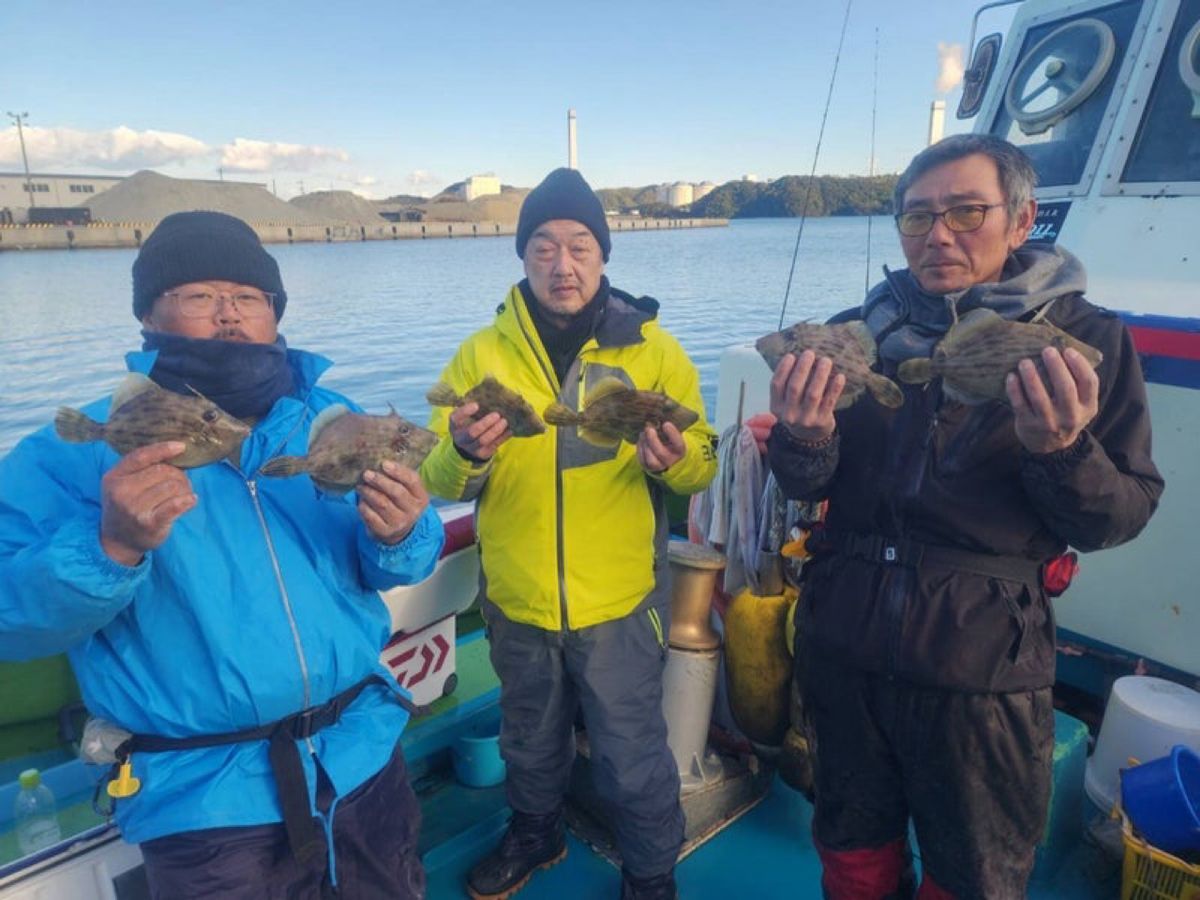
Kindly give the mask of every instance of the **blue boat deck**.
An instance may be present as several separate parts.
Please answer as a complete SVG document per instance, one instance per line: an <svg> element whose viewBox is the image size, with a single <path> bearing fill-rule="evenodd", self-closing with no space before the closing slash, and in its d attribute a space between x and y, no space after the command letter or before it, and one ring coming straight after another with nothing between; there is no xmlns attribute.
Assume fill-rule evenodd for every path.
<svg viewBox="0 0 1200 900"><path fill-rule="evenodd" d="M449 748L458 734L497 722L498 692L480 632L459 640L459 689L453 697L440 700L430 715L416 721L405 736L405 747L423 809L422 850L428 878L430 900L465 897L465 875L472 864L499 841L509 817L502 786L474 790L455 783L449 764ZM821 898L819 862L810 837L812 807L802 796L776 780L762 802L681 861L676 874L681 896L687 900L752 897ZM614 898L619 892L619 870L572 834L568 836L568 857L554 868L538 872L520 893L522 900ZM1035 900L1088 900L1118 896L1120 868L1104 862L1089 847L1077 842L1063 849L1061 865L1030 884L1029 896Z"/></svg>

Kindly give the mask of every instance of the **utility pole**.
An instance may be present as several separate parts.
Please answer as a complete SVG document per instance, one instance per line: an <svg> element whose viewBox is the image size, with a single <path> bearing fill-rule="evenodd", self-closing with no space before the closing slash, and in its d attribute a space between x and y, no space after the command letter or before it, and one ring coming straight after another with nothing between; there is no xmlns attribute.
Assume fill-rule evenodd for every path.
<svg viewBox="0 0 1200 900"><path fill-rule="evenodd" d="M297 182L298 186L300 195L304 195L304 183L302 179Z"/></svg>
<svg viewBox="0 0 1200 900"><path fill-rule="evenodd" d="M219 180L223 182L223 167L218 167Z"/></svg>
<svg viewBox="0 0 1200 900"><path fill-rule="evenodd" d="M23 136L23 120L27 120L28 116L28 112L17 114L10 111L6 114L16 123L24 166L26 188L28 195L31 209L36 205Z"/></svg>

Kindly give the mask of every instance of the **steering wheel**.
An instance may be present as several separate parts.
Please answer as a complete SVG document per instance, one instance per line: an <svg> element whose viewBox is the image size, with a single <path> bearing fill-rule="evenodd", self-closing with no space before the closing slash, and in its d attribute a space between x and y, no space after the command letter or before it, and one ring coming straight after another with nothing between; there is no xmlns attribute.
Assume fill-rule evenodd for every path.
<svg viewBox="0 0 1200 900"><path fill-rule="evenodd" d="M1098 19L1084 18L1060 26L1033 46L1020 62L1007 87L1004 100L1007 113L1026 136L1043 133L1068 115L1093 93L1107 74L1115 56L1116 42L1111 27ZM1037 103L1048 91L1054 99L1048 106Z"/></svg>

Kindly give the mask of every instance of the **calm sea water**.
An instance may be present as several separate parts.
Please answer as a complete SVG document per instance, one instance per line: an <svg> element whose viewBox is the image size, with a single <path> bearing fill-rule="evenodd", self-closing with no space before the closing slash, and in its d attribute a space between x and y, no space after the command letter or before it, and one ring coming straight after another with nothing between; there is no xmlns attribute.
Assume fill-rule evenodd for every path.
<svg viewBox="0 0 1200 900"><path fill-rule="evenodd" d="M423 395L463 339L492 320L497 305L522 272L510 237L497 238L268 246L280 265L290 301L280 328L291 346L321 352L336 363L321 382L353 398L371 412L383 412L390 402L403 415L423 423L429 413ZM58 405L81 405L109 392L124 374L123 353L140 347L139 327L131 312L130 273L134 250L0 252L0 455L24 435L50 421ZM797 232L798 220L739 220L724 228L614 234L608 274L615 287L659 298L661 323L678 338L698 366L710 415L714 411L718 359L722 349L776 329ZM867 261L867 219L810 219L805 225L786 320L820 319L862 300ZM877 218L872 225L871 267L876 281L880 265L902 266L902 256L890 220Z"/></svg>

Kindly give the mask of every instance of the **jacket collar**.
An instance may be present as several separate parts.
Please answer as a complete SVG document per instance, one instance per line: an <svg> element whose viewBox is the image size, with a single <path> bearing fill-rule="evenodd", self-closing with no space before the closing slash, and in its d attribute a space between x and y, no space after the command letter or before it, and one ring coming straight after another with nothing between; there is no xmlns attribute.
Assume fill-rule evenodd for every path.
<svg viewBox="0 0 1200 900"><path fill-rule="evenodd" d="M610 287L607 310L598 323L593 339L598 347L611 347L630 346L644 341L643 328L649 322L656 319L660 303L652 297L635 297L614 287ZM536 338L536 328L532 320L519 284L514 284L497 310L496 328L510 339L523 344L528 334ZM591 345L590 341L584 345L584 349Z"/></svg>
<svg viewBox="0 0 1200 900"><path fill-rule="evenodd" d="M320 378L333 364L330 359L322 355L289 347L286 352L289 365L293 371L296 395L302 398L307 396ZM128 371L148 375L158 355L157 350L145 351L130 351L124 356Z"/></svg>

